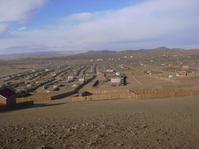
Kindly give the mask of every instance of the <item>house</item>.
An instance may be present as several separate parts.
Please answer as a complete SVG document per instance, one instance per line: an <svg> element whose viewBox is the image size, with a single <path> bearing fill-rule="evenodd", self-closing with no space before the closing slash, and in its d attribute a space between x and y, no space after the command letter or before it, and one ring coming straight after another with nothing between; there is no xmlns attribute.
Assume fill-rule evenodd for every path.
<svg viewBox="0 0 199 149"><path fill-rule="evenodd" d="M83 76L79 78L80 85L81 83L82 85L85 81L85 76Z"/></svg>
<svg viewBox="0 0 199 149"><path fill-rule="evenodd" d="M11 106L16 104L16 93L14 89L10 87L6 86L2 87L0 89L0 106Z"/></svg>
<svg viewBox="0 0 199 149"><path fill-rule="evenodd" d="M68 81L70 82L74 81L75 77L74 79L74 76L68 76Z"/></svg>
<svg viewBox="0 0 199 149"><path fill-rule="evenodd" d="M120 72L116 72L115 74L116 76L120 76Z"/></svg>
<svg viewBox="0 0 199 149"><path fill-rule="evenodd" d="M81 93L81 96L85 97L86 96L91 96L93 94L87 91L85 91Z"/></svg>
<svg viewBox="0 0 199 149"><path fill-rule="evenodd" d="M111 78L110 82L111 80L111 86L116 86L125 85L123 86L127 85L127 76L124 74L119 74L121 75L113 78Z"/></svg>
<svg viewBox="0 0 199 149"><path fill-rule="evenodd" d="M186 77L188 75L187 71L180 71L176 73L176 77L181 77L179 78Z"/></svg>
<svg viewBox="0 0 199 149"><path fill-rule="evenodd" d="M171 79L173 78L173 75L169 75L168 78Z"/></svg>
<svg viewBox="0 0 199 149"><path fill-rule="evenodd" d="M115 71L112 69L106 69L106 72L109 73L113 73Z"/></svg>
<svg viewBox="0 0 199 149"><path fill-rule="evenodd" d="M48 72L49 70L50 69L45 69L45 72Z"/></svg>
<svg viewBox="0 0 199 149"><path fill-rule="evenodd" d="M116 78L111 78L111 86L117 86L121 85L121 78L119 77L114 77Z"/></svg>
<svg viewBox="0 0 199 149"><path fill-rule="evenodd" d="M125 74L121 74L120 76L121 80L121 85L127 85L127 76Z"/></svg>
<svg viewBox="0 0 199 149"><path fill-rule="evenodd" d="M152 75L152 72L149 70L143 72L148 75Z"/></svg>
<svg viewBox="0 0 199 149"><path fill-rule="evenodd" d="M102 59L100 59L100 58L95 61L100 62L104 60Z"/></svg>

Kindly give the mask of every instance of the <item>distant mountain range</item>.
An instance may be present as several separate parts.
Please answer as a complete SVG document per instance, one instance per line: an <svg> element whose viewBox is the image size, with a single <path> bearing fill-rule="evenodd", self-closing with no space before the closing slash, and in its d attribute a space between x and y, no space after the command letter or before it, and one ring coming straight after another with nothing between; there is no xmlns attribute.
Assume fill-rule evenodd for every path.
<svg viewBox="0 0 199 149"><path fill-rule="evenodd" d="M79 51L45 51L33 52L29 52L10 54L4 54L0 55L0 59L3 60L16 59L25 58L29 57L34 58L34 57L39 58L58 57L68 56L75 55L84 55L82 56L89 55L96 55L100 56L105 55L109 55L118 53L127 53L125 54L132 53L142 53L159 54L169 53L176 54L174 53L178 54L180 52L193 53L199 53L199 49L191 49L187 50L180 48L176 48L158 47L160 48L148 49L130 50L117 51L111 50L101 50Z"/></svg>
<svg viewBox="0 0 199 149"><path fill-rule="evenodd" d="M0 59L6 60L6 59L10 60L8 59L17 59L30 57L33 58L31 57L35 58L33 57L41 58L56 57L66 56L78 54L83 52L81 51L40 51L38 52L27 52L21 53L5 54L0 54Z"/></svg>

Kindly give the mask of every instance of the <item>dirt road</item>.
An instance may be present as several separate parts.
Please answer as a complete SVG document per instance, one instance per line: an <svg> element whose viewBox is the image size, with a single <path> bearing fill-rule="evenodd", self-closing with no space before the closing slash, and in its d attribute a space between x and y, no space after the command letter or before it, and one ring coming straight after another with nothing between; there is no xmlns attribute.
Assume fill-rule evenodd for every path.
<svg viewBox="0 0 199 149"><path fill-rule="evenodd" d="M119 148L158 148L180 148L199 148L199 96L194 97L188 97L172 99L147 100L137 101L124 100L106 101L90 102L68 103L64 101L49 104L49 105L42 104L30 109L26 109L10 112L0 113L0 148L4 149L15 148L40 148L45 145L56 149L75 148L109 148Z"/></svg>

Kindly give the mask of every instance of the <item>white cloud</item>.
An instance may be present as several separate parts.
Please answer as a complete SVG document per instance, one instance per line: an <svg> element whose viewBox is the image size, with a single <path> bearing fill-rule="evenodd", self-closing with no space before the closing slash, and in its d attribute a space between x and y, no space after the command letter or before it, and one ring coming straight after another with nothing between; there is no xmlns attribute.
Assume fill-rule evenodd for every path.
<svg viewBox="0 0 199 149"><path fill-rule="evenodd" d="M0 23L0 33L2 33L6 32L8 28L7 24L3 23Z"/></svg>
<svg viewBox="0 0 199 149"><path fill-rule="evenodd" d="M25 26L23 26L17 29L20 31L23 31L27 29L27 27Z"/></svg>
<svg viewBox="0 0 199 149"><path fill-rule="evenodd" d="M196 46L199 39L198 35L199 33L199 21L198 17L199 11L199 0L166 0L147 0L141 3L117 10L98 12L93 13L87 12L76 14L60 19L59 23L52 24L42 28L43 29L37 29L30 31L18 31L10 33L13 37L9 39L0 39L0 49L4 48L19 47L36 47L47 48L55 50L77 50L82 49L86 50L95 49L120 49L147 48L159 46L188 47Z"/></svg>
<svg viewBox="0 0 199 149"><path fill-rule="evenodd" d="M91 13L87 12L83 12L83 13L74 14L70 16L65 18L67 22L68 21L83 22L91 21L91 20L96 18L96 14Z"/></svg>
<svg viewBox="0 0 199 149"><path fill-rule="evenodd" d="M187 29L198 26L199 20L194 18L199 14L194 11L197 11L199 2L195 0L185 1L187 0L177 0L174 2L170 0L164 1L158 0L152 0L137 6L133 6L129 7L113 12L108 13L106 16L100 17L97 20L84 23L81 24L71 32L72 37L75 39L81 40L85 42L92 43L116 42L125 41L133 41L142 40L160 37L162 36L174 34L179 32L183 32Z"/></svg>
<svg viewBox="0 0 199 149"><path fill-rule="evenodd" d="M11 23L16 22L25 22L29 20L32 16L37 8L41 7L46 1L47 0L0 0L0 35L6 31Z"/></svg>
<svg viewBox="0 0 199 149"><path fill-rule="evenodd" d="M0 22L5 22L20 21L24 21L30 17L32 12L37 8L40 7L44 4L45 0L0 0Z"/></svg>

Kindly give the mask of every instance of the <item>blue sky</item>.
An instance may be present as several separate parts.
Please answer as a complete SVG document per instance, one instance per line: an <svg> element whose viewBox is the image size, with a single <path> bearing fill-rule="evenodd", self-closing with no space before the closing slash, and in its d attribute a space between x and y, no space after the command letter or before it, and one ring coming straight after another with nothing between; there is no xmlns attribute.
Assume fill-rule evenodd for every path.
<svg viewBox="0 0 199 149"><path fill-rule="evenodd" d="M91 12L102 11L119 9L127 6L131 4L131 5L140 3L140 2L144 0L74 0L59 0L59 2L56 0L50 0L41 8L43 9L38 10L35 15L30 22L28 22L27 26L33 28L39 27L44 25L49 24L54 22L59 18L65 17L65 16L77 13L86 12ZM21 24L15 24L14 23L13 28L18 28Z"/></svg>
<svg viewBox="0 0 199 149"><path fill-rule="evenodd" d="M199 35L199 21L198 17L199 11L199 0L139 0L57 0L4 0L0 0L0 54L42 51L58 51L101 50L120 50L146 48L153 48L161 46L188 48L198 48Z"/></svg>

